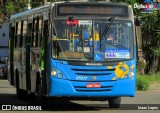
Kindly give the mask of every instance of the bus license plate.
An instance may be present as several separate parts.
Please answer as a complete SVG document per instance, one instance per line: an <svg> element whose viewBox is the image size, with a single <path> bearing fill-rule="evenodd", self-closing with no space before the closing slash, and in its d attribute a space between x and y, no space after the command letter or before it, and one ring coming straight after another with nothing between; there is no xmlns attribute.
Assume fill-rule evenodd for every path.
<svg viewBox="0 0 160 113"><path fill-rule="evenodd" d="M100 88L101 87L100 83L87 83L86 87L89 88Z"/></svg>

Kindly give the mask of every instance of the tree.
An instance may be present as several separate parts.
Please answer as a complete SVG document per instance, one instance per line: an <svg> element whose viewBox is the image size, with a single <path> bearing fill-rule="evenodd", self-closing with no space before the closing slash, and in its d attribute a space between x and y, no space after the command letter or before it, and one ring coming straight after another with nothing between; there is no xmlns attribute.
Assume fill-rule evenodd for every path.
<svg viewBox="0 0 160 113"><path fill-rule="evenodd" d="M28 0L15 0L17 1L13 0L9 0L11 1L6 2L4 12L4 14L6 17L10 17L10 15L20 12L21 12L27 9Z"/></svg>
<svg viewBox="0 0 160 113"><path fill-rule="evenodd" d="M159 68L160 62L160 11L158 10L157 10L150 13L144 14L142 17L142 29L143 45L143 50L145 54L146 58L146 59L148 62L147 71L150 72L156 72L160 70L160 66Z"/></svg>
<svg viewBox="0 0 160 113"><path fill-rule="evenodd" d="M31 7L33 8L41 6L45 3L43 2L47 0L31 0Z"/></svg>
<svg viewBox="0 0 160 113"><path fill-rule="evenodd" d="M48 1L46 0L44 0L44 5L46 5Z"/></svg>

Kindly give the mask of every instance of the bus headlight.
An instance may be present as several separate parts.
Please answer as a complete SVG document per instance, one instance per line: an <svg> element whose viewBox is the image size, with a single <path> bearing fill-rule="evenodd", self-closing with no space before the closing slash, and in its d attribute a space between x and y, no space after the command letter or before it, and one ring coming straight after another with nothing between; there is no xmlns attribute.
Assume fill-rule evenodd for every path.
<svg viewBox="0 0 160 113"><path fill-rule="evenodd" d="M51 75L54 76L56 76L57 72L56 74L56 71L51 71Z"/></svg>
<svg viewBox="0 0 160 113"><path fill-rule="evenodd" d="M58 77L61 78L63 77L63 74L62 73L58 73Z"/></svg>
<svg viewBox="0 0 160 113"><path fill-rule="evenodd" d="M134 72L130 72L130 77L131 79L134 75Z"/></svg>
<svg viewBox="0 0 160 113"><path fill-rule="evenodd" d="M55 68L51 68L51 74L52 76L56 76L57 72L56 73Z"/></svg>
<svg viewBox="0 0 160 113"><path fill-rule="evenodd" d="M63 76L64 75L61 71L61 70L55 68L51 68L51 76L60 78L64 78L65 79L67 77Z"/></svg>
<svg viewBox="0 0 160 113"><path fill-rule="evenodd" d="M135 73L131 71L130 73L126 74L122 77L120 77L120 79L129 78L133 78L135 74L133 74Z"/></svg>
<svg viewBox="0 0 160 113"><path fill-rule="evenodd" d="M57 70L57 74L60 79L61 77L62 79L63 75L60 70Z"/></svg>

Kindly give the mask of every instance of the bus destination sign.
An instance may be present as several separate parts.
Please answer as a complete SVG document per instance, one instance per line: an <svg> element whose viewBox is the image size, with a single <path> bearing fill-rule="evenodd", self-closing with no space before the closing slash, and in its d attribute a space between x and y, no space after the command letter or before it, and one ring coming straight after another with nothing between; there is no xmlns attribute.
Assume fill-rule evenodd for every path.
<svg viewBox="0 0 160 113"><path fill-rule="evenodd" d="M78 4L58 4L57 7L57 16L61 16L74 15L92 15L99 16L97 15L104 16L114 16L127 17L128 15L128 8L127 6L117 5L100 4L80 4L82 5Z"/></svg>

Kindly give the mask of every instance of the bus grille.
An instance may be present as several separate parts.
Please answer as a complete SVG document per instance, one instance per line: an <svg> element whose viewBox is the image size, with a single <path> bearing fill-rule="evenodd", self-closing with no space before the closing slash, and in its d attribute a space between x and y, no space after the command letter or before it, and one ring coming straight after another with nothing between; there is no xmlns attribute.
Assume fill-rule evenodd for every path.
<svg viewBox="0 0 160 113"><path fill-rule="evenodd" d="M98 79L95 81L83 81L75 80L71 80L72 82L72 84L76 92L107 92L111 91L116 82L116 80L109 79L110 77L111 79L115 70L115 68L111 69L107 69L107 67L105 66L82 66L84 67L80 66L70 66L71 70L78 76L96 76L102 78L102 77L105 79ZM96 82L94 83L99 82L100 82L101 86L100 88L87 88L86 85L87 82L93 82L91 83Z"/></svg>
<svg viewBox="0 0 160 113"><path fill-rule="evenodd" d="M90 76L97 75L95 76L102 75L109 75L113 73L115 69L107 69L93 68L89 68L83 69L79 68L71 67L71 70L77 75L85 75Z"/></svg>

